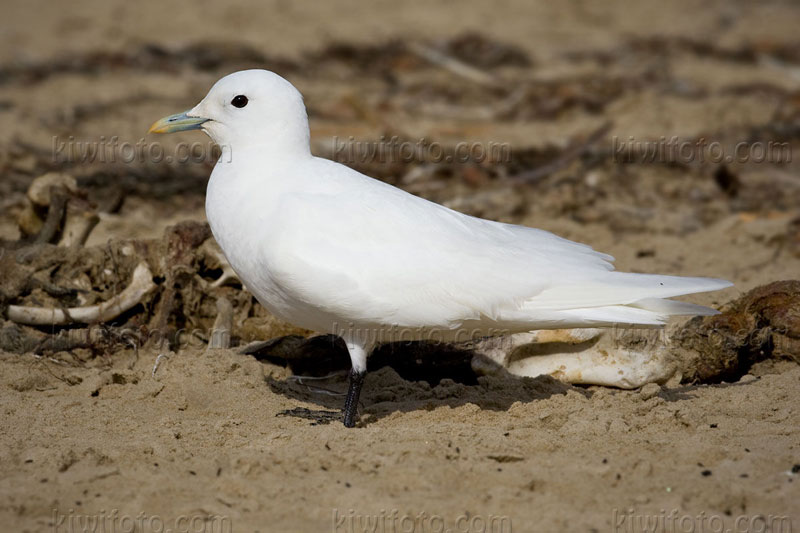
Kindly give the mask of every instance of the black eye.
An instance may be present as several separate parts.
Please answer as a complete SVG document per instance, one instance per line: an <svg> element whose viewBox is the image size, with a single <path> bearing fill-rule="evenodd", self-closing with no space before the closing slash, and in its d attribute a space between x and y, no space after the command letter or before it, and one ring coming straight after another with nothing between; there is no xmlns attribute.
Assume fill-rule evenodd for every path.
<svg viewBox="0 0 800 533"><path fill-rule="evenodd" d="M232 99L231 103L234 107L238 108L242 108L246 106L248 102L248 98L246 96L242 95L237 95Z"/></svg>

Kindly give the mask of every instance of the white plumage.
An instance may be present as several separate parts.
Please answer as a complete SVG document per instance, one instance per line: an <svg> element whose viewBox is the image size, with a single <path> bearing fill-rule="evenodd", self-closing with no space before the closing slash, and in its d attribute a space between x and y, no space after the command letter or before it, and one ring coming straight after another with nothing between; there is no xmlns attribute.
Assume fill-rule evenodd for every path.
<svg viewBox="0 0 800 533"><path fill-rule="evenodd" d="M222 146L224 154L211 175L206 206L211 229L236 273L263 305L280 318L312 330L341 334L347 343L355 371L365 371L367 352L376 341L387 341L394 335L451 339L467 330L473 336L565 327L605 327L615 325L662 326L671 314L715 314L715 310L664 298L719 289L732 285L723 280L614 272L612 257L545 231L479 219L443 207L366 176L343 165L310 155L307 117L300 93L283 78L264 70L236 72L220 80L193 110L155 123L153 131L172 131L200 127ZM240 94L248 101L242 108L232 104Z"/></svg>

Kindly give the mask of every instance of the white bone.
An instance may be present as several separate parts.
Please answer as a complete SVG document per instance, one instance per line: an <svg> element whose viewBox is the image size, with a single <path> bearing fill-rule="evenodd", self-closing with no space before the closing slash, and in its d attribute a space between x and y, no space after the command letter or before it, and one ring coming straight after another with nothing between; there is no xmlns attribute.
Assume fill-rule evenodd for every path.
<svg viewBox="0 0 800 533"><path fill-rule="evenodd" d="M532 377L546 374L566 383L611 386L626 389L638 388L648 383L665 383L677 372L677 364L669 355L666 343L661 338L656 343L637 340L622 342L614 337L614 330L582 329L569 330L537 331L515 335L497 340L491 339L477 344L475 348L477 354L472 362L473 370L483 374L489 373L501 366L513 375ZM660 330L646 330L652 334L661 335ZM495 365L488 363L486 359L493 361Z"/></svg>

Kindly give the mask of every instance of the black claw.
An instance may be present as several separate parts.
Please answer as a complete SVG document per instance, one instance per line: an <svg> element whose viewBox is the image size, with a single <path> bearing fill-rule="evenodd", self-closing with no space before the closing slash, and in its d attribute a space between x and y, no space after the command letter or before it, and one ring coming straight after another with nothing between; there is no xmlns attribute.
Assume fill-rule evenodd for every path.
<svg viewBox="0 0 800 533"><path fill-rule="evenodd" d="M349 386L344 408L344 427L354 427L356 422L359 397L364 381L366 375L366 371L358 372L352 369L349 375Z"/></svg>

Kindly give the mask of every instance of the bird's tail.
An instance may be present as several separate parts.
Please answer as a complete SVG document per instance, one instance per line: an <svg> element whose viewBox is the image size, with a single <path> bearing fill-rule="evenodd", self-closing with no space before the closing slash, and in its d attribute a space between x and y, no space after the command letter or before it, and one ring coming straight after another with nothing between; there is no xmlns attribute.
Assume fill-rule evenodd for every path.
<svg viewBox="0 0 800 533"><path fill-rule="evenodd" d="M719 312L709 307L667 299L674 296L719 290L731 286L730 282L720 279L613 272L609 272L597 278L574 284L557 286L547 290L526 303L525 307L532 310L548 308L587 326L628 325L660 326L665 324L670 316L683 315L713 315Z"/></svg>

